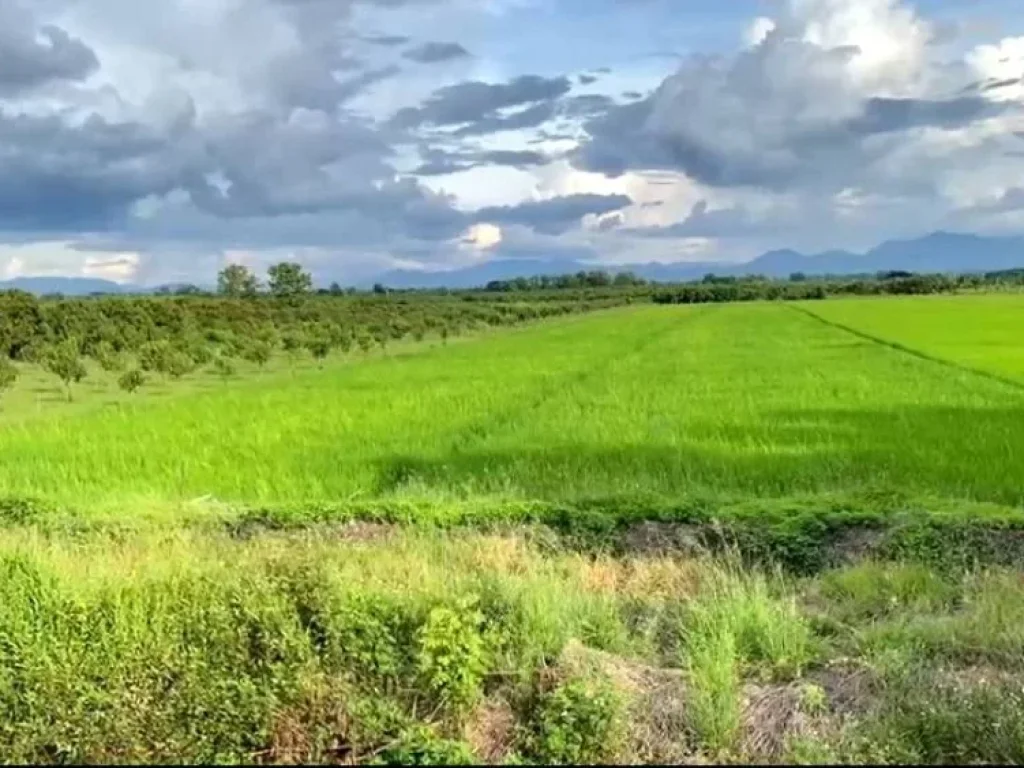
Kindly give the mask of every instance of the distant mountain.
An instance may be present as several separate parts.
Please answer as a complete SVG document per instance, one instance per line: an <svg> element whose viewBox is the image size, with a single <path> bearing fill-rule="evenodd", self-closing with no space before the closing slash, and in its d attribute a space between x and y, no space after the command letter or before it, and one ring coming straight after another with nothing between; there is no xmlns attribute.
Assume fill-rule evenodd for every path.
<svg viewBox="0 0 1024 768"><path fill-rule="evenodd" d="M968 234L937 232L918 239L888 241L863 254L835 250L809 255L792 250L775 250L745 263L697 262L657 263L597 266L579 261L500 260L460 270L439 272L392 271L372 280L393 288L467 288L483 286L490 281L545 274L554 275L601 269L612 272L629 270L649 280L661 282L675 282L699 279L705 274L730 275L761 274L773 277L787 277L796 271L811 275L873 273L892 270L920 272L977 272L1024 268L1024 237L986 237Z"/></svg>
<svg viewBox="0 0 1024 768"><path fill-rule="evenodd" d="M887 241L864 254L856 254L844 251L832 251L815 255L805 255L792 251L773 251L727 272L731 274L756 273L780 277L796 272L811 274L852 274L896 270L919 272L958 272L993 271L1024 267L1024 237L984 237L975 235L937 232L919 239Z"/></svg>
<svg viewBox="0 0 1024 768"><path fill-rule="evenodd" d="M83 296L95 293L116 294L138 291L138 287L126 286L108 280L74 277L20 277L7 281L0 281L0 291L7 290L21 290L40 295L55 294L61 294L69 296Z"/></svg>
<svg viewBox="0 0 1024 768"><path fill-rule="evenodd" d="M660 282L679 282L698 279L707 274L728 275L761 274L773 277L787 277L796 271L811 275L872 273L891 270L922 272L977 272L1024 268L1024 237L985 237L976 235L937 232L918 239L887 241L863 254L837 250L810 255L791 250L770 251L746 263L700 262L655 263L620 265L598 265L574 260L512 259L498 260L458 270L443 272L400 270L388 272L360 283L360 287L368 288L377 281L390 288L468 288L481 287L492 281L539 275L559 275L601 269L612 272L629 270L649 280ZM24 277L0 283L0 290L19 289L38 294L60 293L71 297L92 294L156 293L161 289L119 284L104 280L73 277ZM165 288L172 290L181 286L172 285Z"/></svg>

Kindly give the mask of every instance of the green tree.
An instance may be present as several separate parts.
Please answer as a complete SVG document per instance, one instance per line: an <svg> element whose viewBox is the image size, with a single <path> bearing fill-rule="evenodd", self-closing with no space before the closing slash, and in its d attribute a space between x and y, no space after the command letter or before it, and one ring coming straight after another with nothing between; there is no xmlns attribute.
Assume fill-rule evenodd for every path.
<svg viewBox="0 0 1024 768"><path fill-rule="evenodd" d="M268 342L260 340L255 341L244 350L243 356L245 360L256 363L262 370L271 359L272 351L272 347Z"/></svg>
<svg viewBox="0 0 1024 768"><path fill-rule="evenodd" d="M146 378L144 373L138 369L133 369L126 372L119 378L118 383L119 387L124 391L133 394L145 384Z"/></svg>
<svg viewBox="0 0 1024 768"><path fill-rule="evenodd" d="M277 298L295 299L308 294L312 291L312 278L310 274L302 269L301 265L294 263L280 263L270 267L268 271L270 292Z"/></svg>
<svg viewBox="0 0 1024 768"><path fill-rule="evenodd" d="M92 356L104 371L110 373L117 372L123 369L124 365L124 359L117 351L110 342L105 340L99 342L94 349Z"/></svg>
<svg viewBox="0 0 1024 768"><path fill-rule="evenodd" d="M175 380L179 379L195 370L196 366L195 361L186 352L179 350L171 350L164 362L163 372Z"/></svg>
<svg viewBox="0 0 1024 768"><path fill-rule="evenodd" d="M251 297L257 294L259 286L257 277L245 266L235 264L225 267L218 275L218 292L223 295L235 298Z"/></svg>
<svg viewBox="0 0 1024 768"><path fill-rule="evenodd" d="M72 385L80 382L87 376L88 372L82 360L78 343L72 339L68 339L52 348L45 357L44 368L62 381L67 389L68 400L72 399Z"/></svg>
<svg viewBox="0 0 1024 768"><path fill-rule="evenodd" d="M236 374L236 368L234 362L229 358L225 356L218 356L213 363L213 370L225 381Z"/></svg>
<svg viewBox="0 0 1024 768"><path fill-rule="evenodd" d="M13 387L17 380L19 372L16 366L8 358L0 358L0 396Z"/></svg>
<svg viewBox="0 0 1024 768"><path fill-rule="evenodd" d="M323 361L328 357L331 350L331 340L326 336L318 336L312 338L307 341L307 347L314 358L322 368Z"/></svg>

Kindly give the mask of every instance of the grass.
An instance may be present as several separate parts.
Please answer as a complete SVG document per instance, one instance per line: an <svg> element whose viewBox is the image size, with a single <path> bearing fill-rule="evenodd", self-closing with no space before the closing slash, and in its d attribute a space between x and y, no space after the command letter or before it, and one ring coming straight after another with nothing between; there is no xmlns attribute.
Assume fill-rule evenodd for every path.
<svg viewBox="0 0 1024 768"><path fill-rule="evenodd" d="M883 492L1020 506L1024 498L1024 432L1016 428L1024 403L1019 388L869 340L779 304L690 308L638 308L614 311L360 364L252 378L185 397L147 399L14 421L0 432L0 495L39 497L81 507L214 498L227 502L304 504L359 499L470 500L483 498L562 501L643 495L665 498L782 498L803 494ZM993 312L990 297L959 297L948 311L964 326ZM864 300L848 311L870 318L890 303Z"/></svg>
<svg viewBox="0 0 1024 768"><path fill-rule="evenodd" d="M508 535L446 534L365 527L264 535L246 540L186 530L54 538L26 528L6 530L0 540L0 753L14 762L372 761L599 761L724 759L773 763L821 750L844 759L994 760L1019 757L1024 727L1017 701L1024 647L1006 639L1024 613L1024 596L1010 571L968 571L944 581L940 599L911 599L902 612L878 612L876 598L897 583L933 583L867 564L800 579L736 567L736 562L702 557L593 557L551 548L523 532ZM932 636L940 646L908 641L907 627L940 627ZM938 594L932 585L901 590L918 596ZM957 738L937 738L945 724L955 723ZM984 724L994 717L1002 735L993 740ZM834 602L819 597L851 582Z"/></svg>

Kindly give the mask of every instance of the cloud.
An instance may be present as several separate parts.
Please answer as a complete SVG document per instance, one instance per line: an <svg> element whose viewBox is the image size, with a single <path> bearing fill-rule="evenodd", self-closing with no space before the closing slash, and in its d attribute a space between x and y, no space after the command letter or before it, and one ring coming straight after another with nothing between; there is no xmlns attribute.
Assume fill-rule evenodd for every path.
<svg viewBox="0 0 1024 768"><path fill-rule="evenodd" d="M402 54L404 58L421 63L438 63L468 57L469 53L461 44L448 42L427 42L411 49Z"/></svg>
<svg viewBox="0 0 1024 768"><path fill-rule="evenodd" d="M646 98L598 112L584 124L588 137L572 156L574 166L614 177L630 171L677 171L713 192L773 197L816 215L785 219L794 240L811 232L838 237L860 227L869 232L872 220L889 227L931 225L935 219L971 205L976 199L1001 194L1024 169L1024 163L1007 161L1018 143L1013 134L1024 116L1021 99L1005 98L1018 87L1011 75L1021 76L1024 48L1009 40L953 58L941 37L910 5L892 0L791 0L779 4L776 17L753 24L745 46L731 55L691 57ZM647 232L658 237L704 234L726 237L766 235L766 222L735 206L717 204L673 226ZM894 213L887 213L873 201L884 200ZM883 240L887 231L875 227L872 236Z"/></svg>
<svg viewBox="0 0 1024 768"><path fill-rule="evenodd" d="M547 108L545 114L551 115L550 105L555 100L569 92L571 85L567 77L547 78L534 75L523 75L505 83L492 84L479 81L468 81L439 89L421 106L402 109L395 116L393 122L400 127L409 128L424 126L456 126L468 124L489 123L499 125L507 118L499 114L499 110L532 104L531 109ZM515 127L525 127L520 124Z"/></svg>
<svg viewBox="0 0 1024 768"><path fill-rule="evenodd" d="M53 24L40 24L29 11L29 7L15 0L0 0L0 96L17 95L53 82L84 80L98 69L99 61L94 51L80 40L69 35L67 31Z"/></svg>
<svg viewBox="0 0 1024 768"><path fill-rule="evenodd" d="M632 200L626 195L576 194L537 201L531 201L512 206L498 206L481 209L475 213L476 220L502 224L517 224L525 226L543 234L558 235L577 225L582 218L588 215L601 215L624 208L632 204Z"/></svg>

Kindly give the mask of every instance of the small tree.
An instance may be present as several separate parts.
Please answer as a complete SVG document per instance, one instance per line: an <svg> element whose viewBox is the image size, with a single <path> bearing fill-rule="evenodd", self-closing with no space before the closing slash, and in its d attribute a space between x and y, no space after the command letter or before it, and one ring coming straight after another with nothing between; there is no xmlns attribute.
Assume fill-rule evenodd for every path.
<svg viewBox="0 0 1024 768"><path fill-rule="evenodd" d="M247 298L255 296L259 289L258 279L249 269L241 265L234 264L228 266L218 274L218 292L223 295L234 298Z"/></svg>
<svg viewBox="0 0 1024 768"><path fill-rule="evenodd" d="M312 338L307 342L307 346L315 360L322 367L324 361L328 356L331 350L331 344L330 339L324 336L318 336Z"/></svg>
<svg viewBox="0 0 1024 768"><path fill-rule="evenodd" d="M148 342L139 349L138 355L140 368L146 372L161 372L165 370L166 366L166 361L169 351L169 345L165 342Z"/></svg>
<svg viewBox="0 0 1024 768"><path fill-rule="evenodd" d="M100 341L96 346L93 353L93 357L103 370L109 373L113 373L123 370L124 366L124 359L117 351L109 341Z"/></svg>
<svg viewBox="0 0 1024 768"><path fill-rule="evenodd" d="M118 383L120 389L132 395L145 384L146 380L145 374L140 369L133 369L126 372L119 378Z"/></svg>
<svg viewBox="0 0 1024 768"><path fill-rule="evenodd" d="M244 359L257 364L262 370L271 359L272 351L271 345L264 341L257 340L247 347L244 353Z"/></svg>
<svg viewBox="0 0 1024 768"><path fill-rule="evenodd" d="M45 359L44 366L46 370L59 378L64 384L67 390L68 400L72 399L71 386L80 382L87 376L88 372L81 358L78 344L75 340L69 339L50 350Z"/></svg>
<svg viewBox="0 0 1024 768"><path fill-rule="evenodd" d="M270 291L275 297L287 299L295 299L310 293L312 289L312 278L310 274L302 269L301 265L294 263L279 263L269 268L268 273Z"/></svg>
<svg viewBox="0 0 1024 768"><path fill-rule="evenodd" d="M7 357L0 359L0 397L14 386L18 378L19 372L16 366Z"/></svg>
<svg viewBox="0 0 1024 768"><path fill-rule="evenodd" d="M167 356L164 361L163 372L173 379L177 380L190 373L195 370L196 366L195 361L185 352L178 350L172 350Z"/></svg>
<svg viewBox="0 0 1024 768"><path fill-rule="evenodd" d="M301 334L297 332L291 331L283 334L281 338L281 344L289 359L293 365L297 360L303 349L309 345L308 340Z"/></svg>
<svg viewBox="0 0 1024 768"><path fill-rule="evenodd" d="M225 356L218 356L213 363L213 370L225 381L236 374L236 368L234 362L229 358Z"/></svg>

